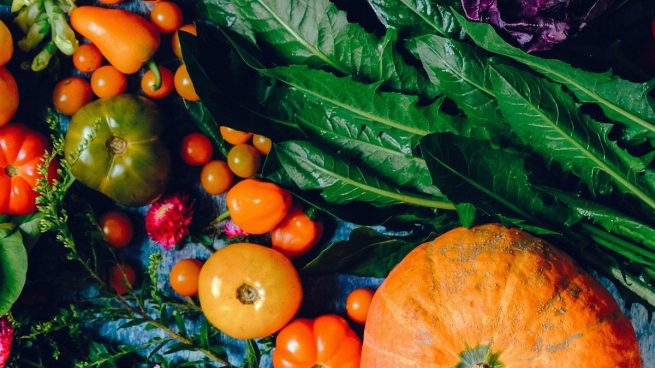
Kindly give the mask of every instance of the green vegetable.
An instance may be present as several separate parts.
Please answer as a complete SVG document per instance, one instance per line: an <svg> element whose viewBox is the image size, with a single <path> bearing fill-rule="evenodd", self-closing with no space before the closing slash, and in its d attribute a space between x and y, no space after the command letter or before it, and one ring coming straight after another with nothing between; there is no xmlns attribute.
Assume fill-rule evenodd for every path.
<svg viewBox="0 0 655 368"><path fill-rule="evenodd" d="M0 315L6 314L14 303L18 298L22 290L26 280L27 270L28 265L27 260L27 252L23 243L23 238L21 232L17 231L8 231L6 224L2 224L0 228Z"/></svg>
<svg viewBox="0 0 655 368"><path fill-rule="evenodd" d="M458 4L456 0L452 0L440 1L439 3L429 0L369 0L370 5L372 6L381 22L388 28L397 29L404 36L417 36L427 34L437 34L445 37L454 38L463 38L462 30L458 23L451 13L445 6Z"/></svg>

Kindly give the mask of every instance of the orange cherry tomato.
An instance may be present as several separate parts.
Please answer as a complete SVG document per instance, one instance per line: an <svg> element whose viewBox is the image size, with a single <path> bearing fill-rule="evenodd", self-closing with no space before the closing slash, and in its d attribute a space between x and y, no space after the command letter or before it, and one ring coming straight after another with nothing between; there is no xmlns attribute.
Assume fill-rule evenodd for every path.
<svg viewBox="0 0 655 368"><path fill-rule="evenodd" d="M323 315L313 320L309 319L296 319L280 331L276 338L276 343L272 358L274 368L303 368L314 367L337 368L359 368L361 352L361 342L359 338L342 317L335 315Z"/></svg>
<svg viewBox="0 0 655 368"><path fill-rule="evenodd" d="M151 9L150 18L153 24L158 28L161 33L170 33L174 32L182 26L182 11L178 5L169 1L160 1Z"/></svg>
<svg viewBox="0 0 655 368"><path fill-rule="evenodd" d="M0 214L19 215L25 215L35 212L37 208L35 203L38 193L33 188L37 180L44 177L38 173L38 168L49 145L47 138L39 133L30 129L24 125L17 123L12 123L0 128ZM48 180L57 179L57 163L53 161L48 169Z"/></svg>
<svg viewBox="0 0 655 368"><path fill-rule="evenodd" d="M221 194L228 190L232 184L234 177L227 164L225 161L215 160L207 163L203 168L201 172L201 185L206 192L213 195Z"/></svg>
<svg viewBox="0 0 655 368"><path fill-rule="evenodd" d="M74 53L72 57L75 68L81 72L85 73L89 73L94 71L101 66L104 59L99 49L94 45L89 43L80 45Z"/></svg>
<svg viewBox="0 0 655 368"><path fill-rule="evenodd" d="M217 328L232 337L240 339L260 338L273 334L289 322L297 312L302 300L302 288L299 276L292 263L282 254L270 248L250 243L237 243L224 247L217 251L207 260L200 273L199 286L199 297L202 310L208 320Z"/></svg>
<svg viewBox="0 0 655 368"><path fill-rule="evenodd" d="M183 259L176 263L169 274L169 283L174 291L183 296L192 296L197 295L198 289L199 275L203 264L200 260L192 259Z"/></svg>
<svg viewBox="0 0 655 368"><path fill-rule="evenodd" d="M253 146L246 144L238 144L231 148L228 154L227 159L228 165L234 174L242 178L248 178L254 176L260 168L261 160L259 153Z"/></svg>
<svg viewBox="0 0 655 368"><path fill-rule="evenodd" d="M197 94L192 81L188 73L186 65L182 64L177 70L174 77L174 82L175 88L178 94L184 99L190 101L197 101L201 99Z"/></svg>
<svg viewBox="0 0 655 368"><path fill-rule="evenodd" d="M126 246L131 242L133 235L133 226L131 220L125 213L118 211L111 211L104 214L99 221L99 225L108 243L115 248L122 248Z"/></svg>
<svg viewBox="0 0 655 368"><path fill-rule="evenodd" d="M17 84L11 73L4 67L0 65L0 127L8 123L13 117L18 109L19 101L19 93Z"/></svg>
<svg viewBox="0 0 655 368"><path fill-rule="evenodd" d="M352 291L348 296L346 302L346 309L347 313L351 320L359 324L364 324L366 320L371 302L374 294L373 290L365 288L360 288Z"/></svg>
<svg viewBox="0 0 655 368"><path fill-rule="evenodd" d="M292 201L291 195L285 190L275 184L254 179L245 179L232 187L228 192L226 198L227 206L232 220L235 224L248 233L253 234L263 234L271 231L284 219L291 205Z"/></svg>
<svg viewBox="0 0 655 368"><path fill-rule="evenodd" d="M151 98L156 99L161 99L166 97L173 91L174 87L174 76L172 72L167 68L160 66L159 65L159 69L161 77L161 81L160 88L156 90L154 89L155 81L154 73L149 69L143 76L141 80L141 87L145 95Z"/></svg>
<svg viewBox="0 0 655 368"><path fill-rule="evenodd" d="M182 58L182 54L180 42L179 37L179 32L182 31L193 35L197 35L197 30L195 24L186 24L178 29L174 34L171 41L171 47L173 52L178 58Z"/></svg>
<svg viewBox="0 0 655 368"><path fill-rule="evenodd" d="M0 66L7 64L11 59L13 55L13 39L10 31L4 23L0 19Z"/></svg>
<svg viewBox="0 0 655 368"><path fill-rule="evenodd" d="M323 233L323 226L321 222L311 220L304 211L299 206L292 206L285 217L271 233L271 237L272 247L292 259L300 256L306 253L316 245Z"/></svg>
<svg viewBox="0 0 655 368"><path fill-rule="evenodd" d="M189 133L183 140L181 144L181 154L183 161L189 165L197 166L206 164L211 159L213 152L213 147L211 142L208 137L200 133Z"/></svg>
<svg viewBox="0 0 655 368"><path fill-rule="evenodd" d="M92 97L92 92L90 84L85 79L78 77L69 77L58 82L53 92L53 104L56 110L61 113L68 116L72 116L82 107L91 101Z"/></svg>
<svg viewBox="0 0 655 368"><path fill-rule="evenodd" d="M272 142L269 138L262 135L259 135L255 134L252 139L252 143L255 148L263 155L268 155L272 147Z"/></svg>
<svg viewBox="0 0 655 368"><path fill-rule="evenodd" d="M122 295L135 285L136 275L134 269L130 266L126 264L116 264L111 267L109 275L109 285L118 295Z"/></svg>
<svg viewBox="0 0 655 368"><path fill-rule="evenodd" d="M252 137L252 133L243 132L226 126L220 126L220 133L223 139L227 142L233 145L241 144L245 143Z"/></svg>
<svg viewBox="0 0 655 368"><path fill-rule="evenodd" d="M99 0L99 2L105 5L116 5L121 3L125 0Z"/></svg>
<svg viewBox="0 0 655 368"><path fill-rule="evenodd" d="M117 96L125 92L127 85L127 79L125 74L124 74L114 67L110 65L105 65L94 71L91 77L91 87L94 94L100 98Z"/></svg>

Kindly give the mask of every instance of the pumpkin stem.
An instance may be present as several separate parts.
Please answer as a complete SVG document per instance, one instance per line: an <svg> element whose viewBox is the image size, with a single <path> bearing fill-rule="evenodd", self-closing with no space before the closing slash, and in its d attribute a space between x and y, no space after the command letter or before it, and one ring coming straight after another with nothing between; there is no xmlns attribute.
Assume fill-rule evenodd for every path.
<svg viewBox="0 0 655 368"><path fill-rule="evenodd" d="M237 290L237 299L243 304L253 304L260 299L259 292L253 286L243 283Z"/></svg>
<svg viewBox="0 0 655 368"><path fill-rule="evenodd" d="M16 165L10 164L9 165L5 167L5 172L9 177L13 177L17 175L18 175L19 169Z"/></svg>
<svg viewBox="0 0 655 368"><path fill-rule="evenodd" d="M106 147L108 152L113 155L120 155L124 153L127 149L127 142L123 138L115 136L113 136L106 140Z"/></svg>
<svg viewBox="0 0 655 368"><path fill-rule="evenodd" d="M326 368L322 365L320 364L316 364L311 367L312 368Z"/></svg>
<svg viewBox="0 0 655 368"><path fill-rule="evenodd" d="M499 359L500 353L494 353L490 344L488 345L480 345L476 347L466 347L464 351L460 355L460 363L454 368L504 368L505 366Z"/></svg>

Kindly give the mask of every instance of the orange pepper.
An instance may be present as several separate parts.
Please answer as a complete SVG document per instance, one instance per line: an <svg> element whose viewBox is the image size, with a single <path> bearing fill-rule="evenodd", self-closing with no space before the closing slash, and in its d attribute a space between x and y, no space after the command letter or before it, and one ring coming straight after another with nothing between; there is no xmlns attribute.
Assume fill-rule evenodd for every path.
<svg viewBox="0 0 655 368"><path fill-rule="evenodd" d="M292 201L291 195L286 191L275 184L261 181L254 179L246 179L233 186L228 193L226 199L228 208L232 221L243 230L251 234L264 234L274 229L282 220L286 215L291 205Z"/></svg>
<svg viewBox="0 0 655 368"><path fill-rule="evenodd" d="M300 207L293 205L286 216L276 227L271 234L271 239L272 247L290 258L296 258L306 253L310 250L317 244L321 237L323 232L323 227L322 223L311 219Z"/></svg>
<svg viewBox="0 0 655 368"><path fill-rule="evenodd" d="M131 74L138 72L143 65L150 60L160 44L160 36L155 26L139 15L120 9L110 9L91 6L81 6L73 10L70 17L71 25L76 31L96 45L106 59L122 73Z"/></svg>

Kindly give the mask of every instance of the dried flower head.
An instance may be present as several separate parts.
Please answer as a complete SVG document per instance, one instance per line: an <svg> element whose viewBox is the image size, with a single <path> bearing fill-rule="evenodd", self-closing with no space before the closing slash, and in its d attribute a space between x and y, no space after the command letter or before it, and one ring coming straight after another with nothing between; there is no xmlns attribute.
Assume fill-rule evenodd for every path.
<svg viewBox="0 0 655 368"><path fill-rule="evenodd" d="M11 344L12 344L14 331L7 317L2 317L0 320L0 368L4 368L8 360L10 352Z"/></svg>
<svg viewBox="0 0 655 368"><path fill-rule="evenodd" d="M157 201L148 209L145 219L145 224L147 233L150 238L167 250L169 250L178 244L180 240L187 236L189 233L188 227L192 221L193 213L193 207L189 200L188 196L181 194L176 194Z"/></svg>

